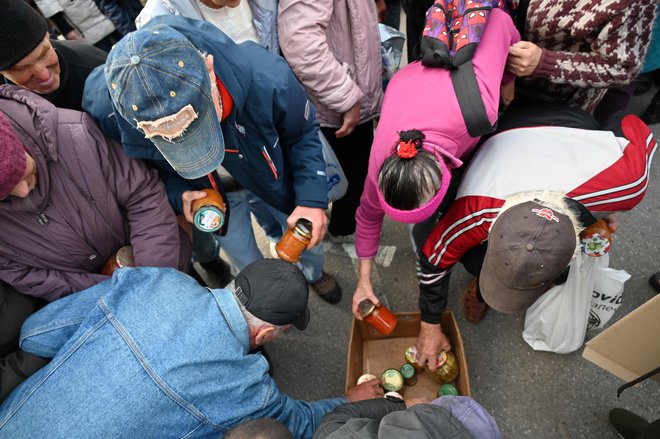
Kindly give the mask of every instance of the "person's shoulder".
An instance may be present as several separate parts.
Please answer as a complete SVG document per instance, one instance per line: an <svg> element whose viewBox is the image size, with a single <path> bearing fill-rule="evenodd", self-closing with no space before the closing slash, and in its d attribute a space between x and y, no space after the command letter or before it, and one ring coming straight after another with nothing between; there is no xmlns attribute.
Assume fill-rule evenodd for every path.
<svg viewBox="0 0 660 439"><path fill-rule="evenodd" d="M79 41L55 40L51 40L51 43L55 49L59 56L63 56L67 63L74 65L81 65L92 68L105 63L107 57L107 53L87 43Z"/></svg>

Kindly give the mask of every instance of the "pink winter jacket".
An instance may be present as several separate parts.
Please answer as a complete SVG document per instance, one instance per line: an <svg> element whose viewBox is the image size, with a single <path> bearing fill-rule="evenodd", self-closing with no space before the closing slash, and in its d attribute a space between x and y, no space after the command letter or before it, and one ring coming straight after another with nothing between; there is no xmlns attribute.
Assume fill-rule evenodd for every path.
<svg viewBox="0 0 660 439"><path fill-rule="evenodd" d="M343 114L360 101L360 123L378 116L383 98L379 31L376 19L375 2L371 0L279 0L278 30L281 49L287 61L302 84L315 107L318 120L323 127L340 127L343 122Z"/></svg>
<svg viewBox="0 0 660 439"><path fill-rule="evenodd" d="M415 62L398 71L388 85L370 156L368 174L359 207L356 213L356 253L362 259L372 259L377 251L384 213L377 196L378 174L385 159L392 153L399 138L398 132L413 129L421 130L426 136L425 143L434 144L438 152L444 156L449 168L462 166L462 159L472 151L479 139L468 135L448 70L441 68L429 68L422 66L420 62ZM509 46L519 41L520 37L510 17L500 10L493 10L482 39L477 47L473 60L474 69L489 120L493 123L497 119L501 84L512 80L512 75L504 75Z"/></svg>

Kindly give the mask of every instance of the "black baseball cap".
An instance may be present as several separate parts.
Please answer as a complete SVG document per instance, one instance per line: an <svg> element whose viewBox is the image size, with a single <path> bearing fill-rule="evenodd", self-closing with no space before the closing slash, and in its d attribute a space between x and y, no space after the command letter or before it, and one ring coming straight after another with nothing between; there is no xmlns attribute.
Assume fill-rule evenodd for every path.
<svg viewBox="0 0 660 439"><path fill-rule="evenodd" d="M250 264L240 272L234 280L234 293L238 299L251 314L264 321L276 325L286 325L291 324L300 330L304 330L308 325L310 318L310 313L307 307L308 297L308 283L301 271L294 265L279 259L261 259Z"/></svg>

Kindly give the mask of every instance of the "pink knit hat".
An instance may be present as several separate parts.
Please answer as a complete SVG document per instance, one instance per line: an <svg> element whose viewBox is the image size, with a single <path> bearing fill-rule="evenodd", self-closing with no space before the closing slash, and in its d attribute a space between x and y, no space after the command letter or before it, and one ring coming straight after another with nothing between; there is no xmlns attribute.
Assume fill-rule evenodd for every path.
<svg viewBox="0 0 660 439"><path fill-rule="evenodd" d="M0 200L5 199L24 176L26 165L25 149L15 130L4 113L0 112Z"/></svg>
<svg viewBox="0 0 660 439"><path fill-rule="evenodd" d="M435 195L428 202L423 205L411 210L399 210L389 205L384 198L379 187L377 187L377 193L380 205L383 210L389 217L398 222L413 224L419 223L427 219L435 213L445 196L451 180L451 173L445 163L443 158L435 149L434 145L427 142L423 142L423 149L433 153L440 165L442 173L442 177L441 186Z"/></svg>

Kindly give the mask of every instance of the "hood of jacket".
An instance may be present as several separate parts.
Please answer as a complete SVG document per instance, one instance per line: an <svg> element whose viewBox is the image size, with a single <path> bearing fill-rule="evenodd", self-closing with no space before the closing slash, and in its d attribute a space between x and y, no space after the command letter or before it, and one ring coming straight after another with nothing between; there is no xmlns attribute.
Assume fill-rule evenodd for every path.
<svg viewBox="0 0 660 439"><path fill-rule="evenodd" d="M57 140L58 110L54 105L37 95L24 89L11 85L2 85L0 89L0 109L9 117L27 152L35 161L37 169L37 187L25 198L11 197L3 202L22 204L25 210L42 210L48 201L50 189L50 177L47 163L59 161Z"/></svg>

